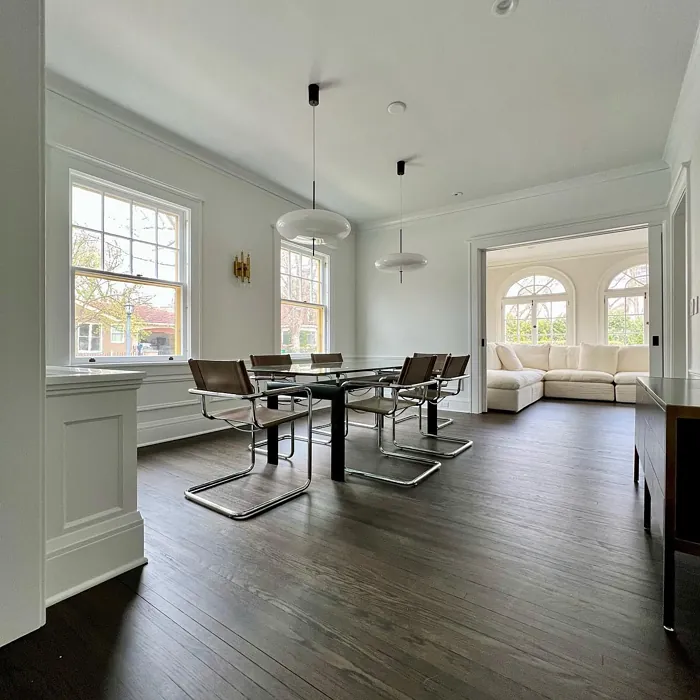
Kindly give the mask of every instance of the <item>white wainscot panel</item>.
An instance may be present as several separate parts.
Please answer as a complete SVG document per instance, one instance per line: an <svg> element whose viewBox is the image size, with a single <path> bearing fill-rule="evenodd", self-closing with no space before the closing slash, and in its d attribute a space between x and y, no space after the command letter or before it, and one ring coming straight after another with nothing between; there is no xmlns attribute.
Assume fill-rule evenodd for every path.
<svg viewBox="0 0 700 700"><path fill-rule="evenodd" d="M137 509L137 454L136 397L143 373L67 368L47 368L46 439L46 529L47 533L46 594L47 604L51 604L145 563L143 541L143 521Z"/></svg>

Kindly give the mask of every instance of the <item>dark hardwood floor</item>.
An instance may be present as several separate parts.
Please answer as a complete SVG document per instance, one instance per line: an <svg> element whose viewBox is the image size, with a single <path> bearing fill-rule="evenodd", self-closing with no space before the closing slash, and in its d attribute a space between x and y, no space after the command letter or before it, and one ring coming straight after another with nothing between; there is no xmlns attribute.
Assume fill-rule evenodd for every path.
<svg viewBox="0 0 700 700"><path fill-rule="evenodd" d="M129 698L362 700L366 698L471 700L521 698L639 700L700 698L700 568L698 560L680 556L678 634L668 638L661 626L660 541L643 534L641 491L632 484L634 407L596 403L542 401L518 414L458 415L445 433L473 437L475 447L455 460L445 460L441 472L413 490L402 490L356 479L341 484L330 482L327 447L315 447L316 469L310 493L250 521L234 522L183 500L185 487L225 473L248 460L242 438L222 433L140 452L140 509L146 521L147 566L48 609L46 627L0 650L0 696L3 700ZM252 499L304 476L303 449L296 469L287 464L223 488L234 498ZM348 463L388 469L390 464L376 455L372 432L352 428ZM415 436L416 423L403 425L401 437Z"/></svg>

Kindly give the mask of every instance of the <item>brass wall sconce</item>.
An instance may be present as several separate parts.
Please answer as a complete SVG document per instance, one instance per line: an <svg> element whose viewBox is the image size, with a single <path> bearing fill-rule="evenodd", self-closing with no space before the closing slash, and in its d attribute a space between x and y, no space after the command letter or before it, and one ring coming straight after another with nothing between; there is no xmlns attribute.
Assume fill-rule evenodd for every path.
<svg viewBox="0 0 700 700"><path fill-rule="evenodd" d="M235 277L241 281L250 283L251 265L250 254L244 257L244 253L241 251L240 258L236 255L233 265L233 273Z"/></svg>

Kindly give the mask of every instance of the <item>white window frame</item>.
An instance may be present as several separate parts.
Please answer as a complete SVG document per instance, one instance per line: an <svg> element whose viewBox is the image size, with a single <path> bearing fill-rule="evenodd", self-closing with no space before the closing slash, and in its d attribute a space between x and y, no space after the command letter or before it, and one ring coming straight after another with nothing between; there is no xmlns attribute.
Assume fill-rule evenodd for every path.
<svg viewBox="0 0 700 700"><path fill-rule="evenodd" d="M608 322L609 300L611 299L642 296L644 299L644 315L643 338L643 345L649 345L649 309L648 296L649 288L648 284L649 274L649 266L648 261L641 261L627 264L623 267L616 267L616 272L607 276L608 280L603 295L603 341L605 345L609 345L609 331ZM647 269L647 286L620 288L616 289L609 287L615 278L629 269L642 265L646 265ZM629 346L625 345L620 347L640 347L638 346Z"/></svg>
<svg viewBox="0 0 700 700"><path fill-rule="evenodd" d="M323 314L322 343L322 352L329 352L330 324L330 256L317 250L313 256L310 248L285 241L280 243L279 260L277 273L278 281L282 273L281 266L282 250L286 250L304 255L308 257L314 257L320 261L321 304L300 302L282 297L281 286L280 287L278 310L277 312L280 319L280 326L278 352L282 352L284 330L281 325L281 309L284 302L296 305L315 309L320 308ZM309 358L309 353L290 353L292 358Z"/></svg>
<svg viewBox="0 0 700 700"><path fill-rule="evenodd" d="M120 344L125 342L125 327L121 324L117 324L115 325L111 325L110 330L110 342ZM115 340L115 333L119 335Z"/></svg>
<svg viewBox="0 0 700 700"><path fill-rule="evenodd" d="M85 322L87 323L82 323L75 327L75 336L76 352L80 352L83 356L88 356L92 353L98 353L102 352L103 346L103 324L101 323ZM79 330L81 326L88 326L88 341L95 337L99 338L99 348L96 350L89 348L85 351L79 350ZM98 336L93 336L92 331L93 327L99 327L100 329ZM90 345L89 341L88 345Z"/></svg>
<svg viewBox="0 0 700 700"><path fill-rule="evenodd" d="M89 353L77 351L77 333L71 332L70 359L71 364L133 364L175 362L186 362L192 351L191 287L192 283L192 209L180 204L76 170L69 169L68 199L69 247L71 252L70 269L70 327L75 329L75 276L84 273L123 282L139 284L146 283L179 288L180 307L177 312L180 322L180 353L172 356L144 356L134 355L117 357L99 356L91 357ZM178 249L178 282L123 273L115 273L72 265L73 226L72 205L72 191L74 185L100 191L103 195L132 200L132 209L135 202L155 209L159 207L178 214L181 222L181 238ZM104 204L102 210L102 230L93 232L104 235ZM93 231L89 227L79 226L83 230Z"/></svg>
<svg viewBox="0 0 700 700"><path fill-rule="evenodd" d="M569 279L561 272L544 268L526 268L508 277L501 298L500 320L499 331L502 342L507 342L506 333L506 320L505 309L507 305L531 305L531 344L538 345L536 309L536 304L549 302L564 301L567 306L566 318L567 330L566 345L574 345L575 339L572 284ZM561 284L566 291L558 294L544 294L508 297L504 295L513 285L528 277L534 276L545 276L555 280Z"/></svg>

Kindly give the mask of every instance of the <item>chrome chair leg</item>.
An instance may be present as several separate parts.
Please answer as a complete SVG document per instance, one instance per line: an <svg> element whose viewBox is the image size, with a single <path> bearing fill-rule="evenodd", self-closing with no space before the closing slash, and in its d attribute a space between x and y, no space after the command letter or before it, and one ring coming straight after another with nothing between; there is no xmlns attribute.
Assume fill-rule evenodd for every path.
<svg viewBox="0 0 700 700"><path fill-rule="evenodd" d="M346 468L346 474L381 482L406 487L415 487L434 473L438 471L442 465L440 461L411 456L397 452L388 451L384 449L383 444L382 430L377 430L377 444L380 452L383 456L416 464L424 465L430 467L414 478L406 480L390 477L372 472L350 468ZM396 421L392 419L392 438L395 443L396 436Z"/></svg>
<svg viewBox="0 0 700 700"><path fill-rule="evenodd" d="M457 456L473 446L473 441L453 437L443 436L428 433L423 431L422 426L422 407L419 407L417 416L419 420L419 433L423 437L459 445L453 451L443 451L402 444L398 443L395 438L395 432L394 435L393 443L398 449L422 454L426 454L449 459Z"/></svg>
<svg viewBox="0 0 700 700"><path fill-rule="evenodd" d="M256 450L251 450L251 463L249 467L225 476L191 487L185 491L185 498L211 510L235 520L242 520L250 518L296 497L308 489L312 478L312 445L309 441L307 456L307 480L303 485L242 511L235 511L199 494L213 488L249 475L255 467L255 456ZM309 411L307 418L308 431L311 435L312 421L311 412ZM255 444L254 434L255 430L251 428L251 444Z"/></svg>
<svg viewBox="0 0 700 700"><path fill-rule="evenodd" d="M454 423L453 419L449 418L444 419L439 419L437 429L440 430L445 427ZM417 413L413 414L409 414L398 419L397 418L397 423L401 423L413 419L420 419L420 415ZM430 435L424 434L427 438ZM420 430L420 424L419 427Z"/></svg>

